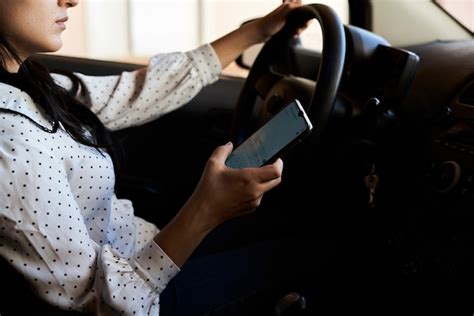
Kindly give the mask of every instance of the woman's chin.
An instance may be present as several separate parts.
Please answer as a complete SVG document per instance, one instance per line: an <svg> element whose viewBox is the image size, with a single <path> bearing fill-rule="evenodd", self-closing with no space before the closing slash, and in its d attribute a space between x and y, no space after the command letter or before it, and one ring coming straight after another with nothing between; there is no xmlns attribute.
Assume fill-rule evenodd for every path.
<svg viewBox="0 0 474 316"><path fill-rule="evenodd" d="M42 52L45 53L49 53L56 52L60 49L62 48L63 44L62 38L58 37L52 40L48 43L42 47Z"/></svg>

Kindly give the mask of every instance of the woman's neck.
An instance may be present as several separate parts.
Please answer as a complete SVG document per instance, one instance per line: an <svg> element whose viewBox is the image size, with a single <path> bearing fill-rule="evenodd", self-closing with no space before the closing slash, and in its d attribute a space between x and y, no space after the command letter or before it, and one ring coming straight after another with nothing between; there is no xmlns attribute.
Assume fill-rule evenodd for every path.
<svg viewBox="0 0 474 316"><path fill-rule="evenodd" d="M9 62L7 61L4 67L5 70L10 73L18 73L20 66L17 62Z"/></svg>
<svg viewBox="0 0 474 316"><path fill-rule="evenodd" d="M4 56L3 61L0 65L4 70L10 73L18 73L21 66L22 61L23 63L23 58L20 63L20 61L13 58L5 58L5 56Z"/></svg>

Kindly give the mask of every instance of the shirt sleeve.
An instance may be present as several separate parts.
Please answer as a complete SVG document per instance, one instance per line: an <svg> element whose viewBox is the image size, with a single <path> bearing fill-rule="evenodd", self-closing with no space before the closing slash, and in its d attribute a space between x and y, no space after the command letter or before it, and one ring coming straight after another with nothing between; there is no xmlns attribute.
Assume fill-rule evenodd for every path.
<svg viewBox="0 0 474 316"><path fill-rule="evenodd" d="M84 90L79 92L78 98L87 105L95 112L105 126L112 130L117 130L146 123L155 119L189 102L203 87L216 81L221 71L220 62L214 50L210 44L206 44L194 50L187 52L180 52L155 55L151 58L147 67L135 71L125 72L118 76L89 76L81 74L76 74L82 82ZM58 84L67 89L71 87L71 82L67 77L55 74L53 76Z"/></svg>
<svg viewBox="0 0 474 316"><path fill-rule="evenodd" d="M64 309L98 311L102 305L128 315L159 315L159 295L179 269L154 242L150 241L141 249L128 258L117 255L117 251L105 241L101 242L90 239L89 228L85 222L70 186L66 170L58 157L54 157L42 140L41 131L16 115L5 114L2 118L6 123L0 132L0 246L0 254L23 275L42 298L52 304Z"/></svg>

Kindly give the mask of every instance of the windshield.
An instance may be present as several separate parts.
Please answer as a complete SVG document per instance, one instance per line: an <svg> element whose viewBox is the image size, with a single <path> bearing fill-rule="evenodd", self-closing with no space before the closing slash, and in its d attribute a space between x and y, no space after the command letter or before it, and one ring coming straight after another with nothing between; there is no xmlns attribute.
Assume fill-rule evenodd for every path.
<svg viewBox="0 0 474 316"><path fill-rule="evenodd" d="M281 4L282 0L129 0L125 1L111 0L83 0L70 12L71 18L68 24L68 28L63 34L64 46L57 54L98 59L142 63L146 63L151 56L158 53L189 50L195 48L201 44L210 42L240 26L244 22L264 15ZM344 23L348 23L349 18L348 7L348 0L305 0L303 4L319 2L329 5L337 11ZM304 42L310 47L317 49L321 42L321 33L316 22L304 36ZM242 72L235 64L231 64L223 73Z"/></svg>

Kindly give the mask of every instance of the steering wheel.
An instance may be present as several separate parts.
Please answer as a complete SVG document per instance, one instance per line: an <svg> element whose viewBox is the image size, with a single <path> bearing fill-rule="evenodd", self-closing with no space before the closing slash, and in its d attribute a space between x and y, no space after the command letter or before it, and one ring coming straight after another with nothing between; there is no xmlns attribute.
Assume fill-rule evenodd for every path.
<svg viewBox="0 0 474 316"><path fill-rule="evenodd" d="M257 127L270 118L280 109L294 98L299 98L315 127L311 135L318 138L326 126L335 103L336 96L342 76L346 51L345 36L343 24L335 11L328 6L321 4L310 4L295 9L290 13L283 29L267 41L256 58L242 89L235 109L231 131L231 139L235 146L239 144L253 132ZM308 91L308 83L297 79L289 73L294 58L294 49L298 44L298 39L294 37L295 30L314 18L319 21L322 31L323 47L319 69L315 69L316 84L312 83L309 89L310 96L305 101L301 99L304 90ZM258 95L263 101L260 112L256 119L254 114Z"/></svg>

